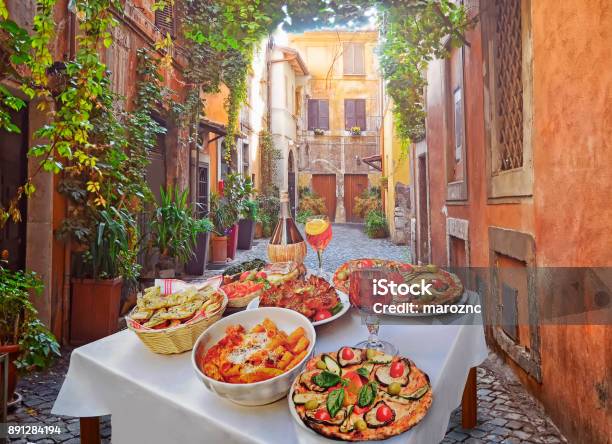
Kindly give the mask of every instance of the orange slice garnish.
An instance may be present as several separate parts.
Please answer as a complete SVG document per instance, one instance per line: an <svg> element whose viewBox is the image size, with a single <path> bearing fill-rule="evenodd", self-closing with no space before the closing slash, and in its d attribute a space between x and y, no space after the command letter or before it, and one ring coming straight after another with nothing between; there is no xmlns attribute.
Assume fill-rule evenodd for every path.
<svg viewBox="0 0 612 444"><path fill-rule="evenodd" d="M329 226L329 222L323 219L310 219L305 225L305 231L307 235L314 236L322 234Z"/></svg>

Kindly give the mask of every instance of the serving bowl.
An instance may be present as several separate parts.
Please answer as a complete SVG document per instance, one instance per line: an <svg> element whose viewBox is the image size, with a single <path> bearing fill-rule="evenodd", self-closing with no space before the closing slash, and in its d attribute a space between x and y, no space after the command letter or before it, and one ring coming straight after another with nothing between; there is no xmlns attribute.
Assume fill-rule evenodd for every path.
<svg viewBox="0 0 612 444"><path fill-rule="evenodd" d="M212 392L237 404L248 406L253 406L269 404L286 396L296 376L301 372L304 365L311 357L316 339L316 332L309 319L297 312L288 309L273 307L266 307L255 310L239 312L224 318L214 324L204 331L197 340L192 352L192 365L199 380ZM266 318L270 319L281 330L289 334L298 327L302 327L309 342L306 355L296 366L284 373L267 380L253 383L239 384L222 382L209 377L202 372L200 365L203 357L209 348L213 346L225 336L227 327L234 325L241 325L247 330L260 323Z"/></svg>

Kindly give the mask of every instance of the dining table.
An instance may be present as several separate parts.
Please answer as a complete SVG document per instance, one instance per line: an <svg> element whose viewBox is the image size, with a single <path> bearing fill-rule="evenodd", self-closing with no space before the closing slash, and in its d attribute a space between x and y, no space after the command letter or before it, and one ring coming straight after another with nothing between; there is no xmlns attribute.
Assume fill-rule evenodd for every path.
<svg viewBox="0 0 612 444"><path fill-rule="evenodd" d="M71 355L68 372L51 413L80 418L81 443L98 444L100 440L99 416L111 415L112 444L125 444L139 442L150 444L163 443L316 443L332 442L307 428L292 417L286 397L268 405L252 407L239 406L210 392L198 379L192 365L191 352L172 355L155 354L148 349L132 331L125 330L75 349ZM396 345L400 355L410 358L416 366L428 374L433 392L433 401L429 411L420 423L408 431L385 441L391 443L437 444L444 439L451 413L461 405L463 428L473 428L477 420L476 367L486 359L488 352L482 322L473 316L468 320L459 316L455 321L443 322L436 318L412 317L383 317L379 333L381 338ZM356 308L351 308L346 314L330 323L316 327L315 353L333 351L366 338L368 333L364 320Z"/></svg>

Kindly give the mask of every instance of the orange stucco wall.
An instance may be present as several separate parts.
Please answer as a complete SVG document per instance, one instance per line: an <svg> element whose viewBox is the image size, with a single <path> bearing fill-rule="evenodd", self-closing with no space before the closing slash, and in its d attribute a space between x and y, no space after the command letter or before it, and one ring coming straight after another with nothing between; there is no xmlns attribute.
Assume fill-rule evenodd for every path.
<svg viewBox="0 0 612 444"><path fill-rule="evenodd" d="M609 227L612 216L612 72L612 8L608 1L559 2L551 0L531 0L533 65L533 196L508 203L487 201L487 184L482 43L480 25L466 35L471 47L465 47L464 75L468 192L468 202L457 205L446 202L446 176L444 156L444 127L443 62L435 61L429 65L427 99L428 109L427 128L432 262L447 264L446 235L446 216L469 220L470 266L489 267L488 227L503 227L530 234L535 240L535 261L538 266L612 266L612 232ZM531 378L510 359L506 360L532 392L541 399L553 419L571 442L602 443L611 442L610 399L612 392L612 328L608 326L564 326L542 325L540 329L542 374L541 385Z"/></svg>
<svg viewBox="0 0 612 444"><path fill-rule="evenodd" d="M536 259L540 266L612 266L612 232L609 227L612 216L612 91L612 5L606 1L557 2L552 0L532 0L534 68L534 193L535 235L538 249ZM543 366L543 378L547 383L542 387L541 396L546 405L552 407L554 418L567 434L578 442L610 442L612 434L610 398L612 394L612 326L579 326L565 327L547 326L541 330L543 357L549 364Z"/></svg>
<svg viewBox="0 0 612 444"><path fill-rule="evenodd" d="M612 265L610 220L612 220L612 167L612 8L610 1L588 0L577 2L558 2L551 0L532 1L533 18L534 81L535 101L534 165L536 172L542 171L548 174L537 174L534 193L538 221L536 231L538 242L543 248L538 260L542 264L563 266Z"/></svg>
<svg viewBox="0 0 612 444"><path fill-rule="evenodd" d="M225 106L225 102L229 94L228 88L222 84L218 93L212 94L207 94L205 97L206 109L206 118L212 122L223 126L227 125L228 116ZM214 141L208 144L204 152L209 154L210 174L210 191L217 191L218 187L218 180L219 180L217 167L218 161L217 142ZM209 141L217 137L217 135L213 133L209 133Z"/></svg>

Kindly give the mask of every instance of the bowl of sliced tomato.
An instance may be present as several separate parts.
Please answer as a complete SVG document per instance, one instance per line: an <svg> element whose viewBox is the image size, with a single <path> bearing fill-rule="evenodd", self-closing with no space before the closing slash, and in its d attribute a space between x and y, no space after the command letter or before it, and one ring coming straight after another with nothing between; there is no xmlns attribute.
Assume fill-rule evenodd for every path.
<svg viewBox="0 0 612 444"><path fill-rule="evenodd" d="M245 307L254 299L260 296L264 291L270 287L270 283L268 282L266 272L253 270L243 272L240 276L239 279L233 282L225 284L221 287L228 297L228 307L237 308L241 308Z"/></svg>

